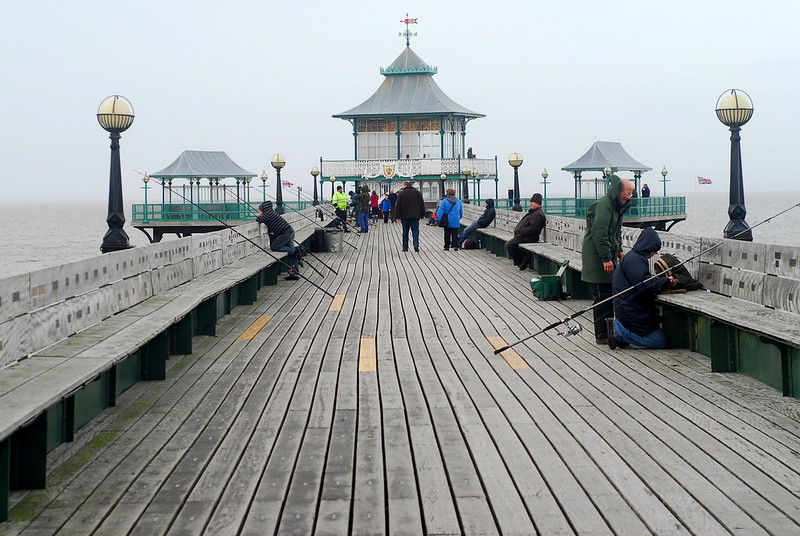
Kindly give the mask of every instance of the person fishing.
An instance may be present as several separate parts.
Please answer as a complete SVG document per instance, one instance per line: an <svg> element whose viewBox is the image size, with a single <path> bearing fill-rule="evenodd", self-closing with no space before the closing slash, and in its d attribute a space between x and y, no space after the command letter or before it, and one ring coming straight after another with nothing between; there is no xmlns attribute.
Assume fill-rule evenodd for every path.
<svg viewBox="0 0 800 536"><path fill-rule="evenodd" d="M259 207L256 221L266 225L270 243L270 249L274 251L287 253L287 263L289 266L289 271L285 280L299 280L299 252L294 245L294 230L290 224L273 210L273 205L271 201L264 201Z"/></svg>
<svg viewBox="0 0 800 536"><path fill-rule="evenodd" d="M334 207L336 216L341 224L343 232L350 232L347 226L347 210L350 199L343 191L343 187L339 185L332 197L331 201Z"/></svg>
<svg viewBox="0 0 800 536"><path fill-rule="evenodd" d="M677 284L675 277L663 278L653 278L650 272L649 261L661 248L661 239L656 231L649 227L642 230L633 247L622 259L614 271L612 278L612 291L615 296L613 303L615 318L608 330L608 344L612 350L617 347L624 348L630 345L644 348L661 349L666 348L667 340L659 321L660 315L655 303L657 294L669 288L674 288ZM629 293L623 295L624 290L634 287Z"/></svg>

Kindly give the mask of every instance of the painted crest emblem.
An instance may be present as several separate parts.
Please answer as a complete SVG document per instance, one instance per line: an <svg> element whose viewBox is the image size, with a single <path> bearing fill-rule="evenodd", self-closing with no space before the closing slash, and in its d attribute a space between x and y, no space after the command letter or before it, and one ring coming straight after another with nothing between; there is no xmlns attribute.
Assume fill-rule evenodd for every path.
<svg viewBox="0 0 800 536"><path fill-rule="evenodd" d="M395 166L385 165L383 167L383 173L386 178L390 178L394 176L395 174Z"/></svg>

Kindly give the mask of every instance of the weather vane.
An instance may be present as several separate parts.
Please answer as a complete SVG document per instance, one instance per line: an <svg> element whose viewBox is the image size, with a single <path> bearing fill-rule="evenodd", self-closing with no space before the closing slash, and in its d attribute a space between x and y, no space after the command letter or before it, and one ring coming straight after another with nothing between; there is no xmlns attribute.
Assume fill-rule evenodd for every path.
<svg viewBox="0 0 800 536"><path fill-rule="evenodd" d="M417 32L411 32L409 28L409 24L418 24L418 18L409 18L408 13L406 13L406 19L399 21L407 26L405 32L399 32L398 36L406 38L406 45L410 47L410 36L417 36Z"/></svg>

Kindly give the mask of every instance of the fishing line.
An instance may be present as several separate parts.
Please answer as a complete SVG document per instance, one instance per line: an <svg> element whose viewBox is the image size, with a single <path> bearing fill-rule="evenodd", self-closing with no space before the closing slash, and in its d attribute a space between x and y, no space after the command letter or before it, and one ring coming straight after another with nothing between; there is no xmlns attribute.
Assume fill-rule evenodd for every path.
<svg viewBox="0 0 800 536"><path fill-rule="evenodd" d="M171 192L176 194L182 199L211 217L228 229L234 232L279 263L290 269L293 268L284 261L278 258L269 251L237 230L226 222L176 191L170 188ZM306 277L300 274L295 274L307 281L322 292L332 298L336 297ZM133 170L137 173L156 181L157 184L164 186L162 182L157 179L146 174Z"/></svg>
<svg viewBox="0 0 800 536"><path fill-rule="evenodd" d="M661 274L656 274L637 284L633 285L594 304L582 310L575 312L564 319L553 323L532 334L518 340L494 351L495 356L500 353L558 326L564 324L566 328L564 335L575 335L579 330L569 322L579 316L580 316L593 309L629 292L630 291L655 279L664 276ZM731 239L735 239L741 235L746 233L796 208L800 207L800 202L789 207L734 235ZM726 242L722 241L681 262L670 268L672 270L695 260L721 246ZM635 295L625 300L631 300Z"/></svg>

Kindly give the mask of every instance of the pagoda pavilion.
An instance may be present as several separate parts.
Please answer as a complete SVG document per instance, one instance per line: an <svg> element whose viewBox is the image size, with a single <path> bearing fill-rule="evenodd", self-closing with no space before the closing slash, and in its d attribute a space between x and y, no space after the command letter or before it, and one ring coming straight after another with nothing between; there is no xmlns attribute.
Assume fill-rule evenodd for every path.
<svg viewBox="0 0 800 536"><path fill-rule="evenodd" d="M333 116L351 122L354 141L353 160L320 160L321 183L331 182L331 192L334 187L333 182L357 182L356 186L367 185L371 190L386 192L391 188L398 189L405 180L416 180L425 200L434 203L442 197L446 188L456 188L464 202L469 202L469 184L473 187L472 197L480 197L480 180L495 180L495 198L497 187L497 168L496 157L489 159L476 159L466 142L467 122L486 116L462 106L449 98L432 79L438 68L427 64L411 49L407 38L405 49L389 67L379 70L385 80L371 97L359 105Z"/></svg>

